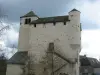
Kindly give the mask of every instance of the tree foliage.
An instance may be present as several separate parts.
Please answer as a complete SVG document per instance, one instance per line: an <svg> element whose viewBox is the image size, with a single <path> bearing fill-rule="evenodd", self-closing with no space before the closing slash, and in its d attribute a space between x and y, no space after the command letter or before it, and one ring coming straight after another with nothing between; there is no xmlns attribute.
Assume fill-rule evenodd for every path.
<svg viewBox="0 0 100 75"><path fill-rule="evenodd" d="M0 41L3 40L4 40L4 36L2 35L5 35L7 30L9 29L11 24L9 23L7 23L7 16L4 11L2 7L0 5ZM0 55L3 53L4 54L5 49L0 48ZM1 43L0 45L2 45Z"/></svg>
<svg viewBox="0 0 100 75"><path fill-rule="evenodd" d="M6 23L7 18L7 14L6 16L4 12L1 7L0 10L0 38L4 33L4 31L8 30L10 28L10 24L8 23Z"/></svg>

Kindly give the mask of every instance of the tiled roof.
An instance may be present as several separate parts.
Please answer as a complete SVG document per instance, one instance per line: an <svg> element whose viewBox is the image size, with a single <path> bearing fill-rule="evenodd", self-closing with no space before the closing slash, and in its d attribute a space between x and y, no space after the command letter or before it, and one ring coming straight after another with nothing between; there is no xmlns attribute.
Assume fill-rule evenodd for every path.
<svg viewBox="0 0 100 75"><path fill-rule="evenodd" d="M67 14L67 16L60 16L50 17L40 18L32 11L31 11L25 15L20 17L20 18L27 17L34 17L32 16L38 17L38 19L34 21L31 22L31 24L37 24L44 23L48 23L59 22L63 22L70 21ZM78 11L77 9L74 9L69 12L75 11ZM80 12L81 11L79 11L79 12Z"/></svg>
<svg viewBox="0 0 100 75"><path fill-rule="evenodd" d="M80 60L81 66L90 66L91 65L88 59L86 59L88 58L84 56L80 56Z"/></svg>
<svg viewBox="0 0 100 75"><path fill-rule="evenodd" d="M39 17L32 11L30 11L30 12L23 16L21 16L21 18L24 17L34 17L32 16L37 17Z"/></svg>
<svg viewBox="0 0 100 75"><path fill-rule="evenodd" d="M90 62L92 66L92 67L96 68L100 68L100 63L96 58L92 58L88 57L88 59Z"/></svg>
<svg viewBox="0 0 100 75"><path fill-rule="evenodd" d="M100 63L96 58L92 58L84 56L80 56L80 60L81 66L90 66L96 68L100 68Z"/></svg>
<svg viewBox="0 0 100 75"><path fill-rule="evenodd" d="M24 64L27 58L28 52L26 51L20 51L22 52L17 52L6 62L9 64Z"/></svg>
<svg viewBox="0 0 100 75"><path fill-rule="evenodd" d="M48 23L61 22L65 22L70 21L68 17L69 16L56 16L54 17L50 17L40 18L36 20L31 22L31 24L37 24L44 23Z"/></svg>
<svg viewBox="0 0 100 75"><path fill-rule="evenodd" d="M73 9L69 12L76 11L81 12L79 11L78 10L74 8L75 9Z"/></svg>

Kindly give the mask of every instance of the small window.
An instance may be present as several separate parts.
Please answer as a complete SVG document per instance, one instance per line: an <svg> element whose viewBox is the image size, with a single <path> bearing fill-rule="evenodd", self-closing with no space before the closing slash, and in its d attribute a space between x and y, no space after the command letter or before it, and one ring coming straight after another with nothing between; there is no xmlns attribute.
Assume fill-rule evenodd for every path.
<svg viewBox="0 0 100 75"><path fill-rule="evenodd" d="M36 27L36 24L34 24L34 27Z"/></svg>
<svg viewBox="0 0 100 75"><path fill-rule="evenodd" d="M66 25L66 22L64 22L64 25Z"/></svg>
<svg viewBox="0 0 100 75"><path fill-rule="evenodd" d="M56 22L53 22L54 27L56 24Z"/></svg>
<svg viewBox="0 0 100 75"><path fill-rule="evenodd" d="M31 18L28 19L29 23L31 22Z"/></svg>
<svg viewBox="0 0 100 75"><path fill-rule="evenodd" d="M25 24L27 24L27 19L25 19Z"/></svg>
<svg viewBox="0 0 100 75"><path fill-rule="evenodd" d="M82 27L80 22L80 31L82 31Z"/></svg>
<svg viewBox="0 0 100 75"><path fill-rule="evenodd" d="M25 19L25 24L29 24L31 22L31 18L27 19Z"/></svg>

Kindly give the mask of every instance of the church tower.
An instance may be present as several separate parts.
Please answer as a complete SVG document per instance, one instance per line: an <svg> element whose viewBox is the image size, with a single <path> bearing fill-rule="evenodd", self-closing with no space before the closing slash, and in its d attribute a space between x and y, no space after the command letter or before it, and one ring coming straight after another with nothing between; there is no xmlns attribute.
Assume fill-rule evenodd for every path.
<svg viewBox="0 0 100 75"><path fill-rule="evenodd" d="M69 12L69 16L70 24L68 29L69 35L73 37L73 39L69 40L70 45L73 51L74 49L74 51L78 53L76 53L77 62L75 66L75 68L76 72L75 70L76 75L79 75L79 54L81 50L81 30L82 32L81 27L80 18L80 14L81 12L76 9L74 9ZM75 51L75 50L76 50L77 51Z"/></svg>
<svg viewBox="0 0 100 75"><path fill-rule="evenodd" d="M20 17L20 28L19 35L18 48L19 51L27 51L29 48L29 39L30 35L29 37L30 33L30 29L29 24L33 21L38 19L38 16L32 11L31 11L25 15Z"/></svg>

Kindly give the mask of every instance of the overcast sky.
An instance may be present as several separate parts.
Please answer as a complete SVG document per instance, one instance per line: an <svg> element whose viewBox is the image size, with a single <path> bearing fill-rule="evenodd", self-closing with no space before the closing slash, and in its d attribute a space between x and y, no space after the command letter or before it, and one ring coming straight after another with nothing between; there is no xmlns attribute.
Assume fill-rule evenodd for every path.
<svg viewBox="0 0 100 75"><path fill-rule="evenodd" d="M7 15L8 15L8 20L12 25L13 23L13 26L9 32L8 32L6 41L4 42L8 45L7 46L11 47L12 44L15 44L17 47L18 38L19 24L20 16L22 16L28 12L32 10L40 17L54 16L63 15L67 15L69 11L73 9L74 8L79 9L77 10L81 11L81 16L82 30L83 28L82 35L82 50L81 54L87 54L89 56L95 57L99 58L100 56L100 48L99 46L100 42L99 37L100 39L100 29L99 31L100 27L100 0L0 0L0 7L1 7L3 12ZM10 41L10 45L9 43Z"/></svg>

